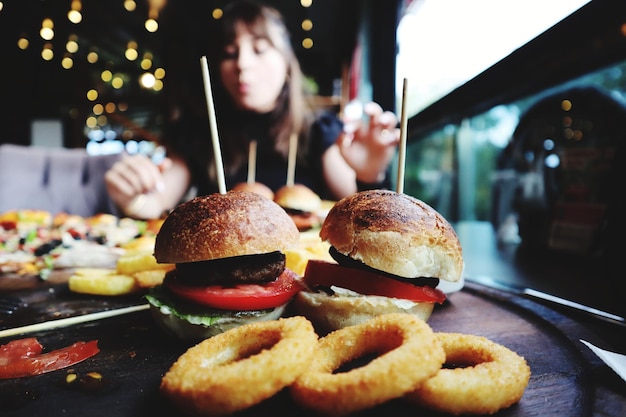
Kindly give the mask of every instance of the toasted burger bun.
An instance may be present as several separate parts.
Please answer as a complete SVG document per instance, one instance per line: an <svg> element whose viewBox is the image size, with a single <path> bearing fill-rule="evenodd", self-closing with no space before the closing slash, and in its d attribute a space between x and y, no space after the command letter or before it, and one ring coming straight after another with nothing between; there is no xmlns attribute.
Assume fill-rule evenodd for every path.
<svg viewBox="0 0 626 417"><path fill-rule="evenodd" d="M260 254L286 250L297 245L299 240L299 233L292 221L282 208L272 201L257 194L249 192L231 191L225 194L214 194L198 197L180 205L167 217L156 237L154 253L158 263L181 263L203 261L245 255Z"/></svg>
<svg viewBox="0 0 626 417"><path fill-rule="evenodd" d="M232 189L232 191L246 191L255 193L263 196L271 200L275 199L274 198L274 192L269 187L262 183L258 182L254 182L250 183L246 182L242 182L235 185Z"/></svg>
<svg viewBox="0 0 626 417"><path fill-rule="evenodd" d="M302 211L303 212L314 212L320 209L322 202L320 197L316 193L306 186L302 184L295 184L291 186L285 185L277 190L274 197L274 201L283 208Z"/></svg>
<svg viewBox="0 0 626 417"><path fill-rule="evenodd" d="M325 334L338 329L363 322L383 314L392 313L403 313L412 314L425 321L429 319L434 308L434 303L414 303L409 301L392 299L387 297L358 295L351 296L335 294L331 295L321 292L302 291L294 297L292 306L293 310L309 319L319 333Z"/></svg>
<svg viewBox="0 0 626 417"><path fill-rule="evenodd" d="M455 232L451 226L439 213L423 202L410 196L385 190L373 190L360 192L340 200L329 212L320 231L320 239L328 242L341 254L363 263L372 268L405 278L431 277L454 282L461 280L463 271L462 249ZM294 311L309 318L320 332L327 332L358 323L385 313L401 312L413 314L425 321L429 319L434 307L433 302L415 302L380 296L362 295L349 290L333 288L334 294L330 295L323 292L301 291L293 300Z"/></svg>
<svg viewBox="0 0 626 417"><path fill-rule="evenodd" d="M463 263L462 249L455 231L445 218L427 204L413 197L387 190L373 190L356 193L341 200L330 210L320 231L320 238L329 242L339 252L376 269L406 278L431 277L453 282L459 281L462 275Z"/></svg>

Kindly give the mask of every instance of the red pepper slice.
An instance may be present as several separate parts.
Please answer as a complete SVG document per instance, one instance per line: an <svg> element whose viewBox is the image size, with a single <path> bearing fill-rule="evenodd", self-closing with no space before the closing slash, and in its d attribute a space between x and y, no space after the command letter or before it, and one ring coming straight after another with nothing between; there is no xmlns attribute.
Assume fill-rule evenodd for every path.
<svg viewBox="0 0 626 417"><path fill-rule="evenodd" d="M35 356L41 354L43 347L36 338L23 338L25 339L15 340L4 345L0 346L0 366L7 364L16 359Z"/></svg>
<svg viewBox="0 0 626 417"><path fill-rule="evenodd" d="M17 378L26 377L45 373L65 368L83 361L88 358L93 356L99 352L97 344L97 340L86 342L77 342L67 347L41 354L42 348L41 344L34 338L28 338L9 342L8 344L0 346L0 379Z"/></svg>

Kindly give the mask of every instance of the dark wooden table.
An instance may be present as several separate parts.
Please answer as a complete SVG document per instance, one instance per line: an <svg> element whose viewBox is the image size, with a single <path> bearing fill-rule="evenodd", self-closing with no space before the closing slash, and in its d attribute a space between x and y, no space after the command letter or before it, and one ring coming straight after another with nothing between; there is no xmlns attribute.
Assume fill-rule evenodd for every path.
<svg viewBox="0 0 626 417"><path fill-rule="evenodd" d="M626 384L579 341L584 339L604 348L615 348L608 340L624 338L624 328L597 326L574 319L536 302L467 282L463 291L451 294L447 302L435 310L429 322L434 331L459 332L485 336L510 348L526 358L531 368L532 376L525 394L519 403L496 414L500 416L626 416ZM96 416L163 416L180 415L158 394L160 379L173 363L189 346L165 335L155 324L147 310L125 316L53 331L35 333L46 349L60 348L80 340L97 339L101 351L96 356L70 368L34 377L0 381L0 414L4 416L23 416L44 415L49 417L83 415ZM9 319L0 318L0 330L30 322L141 303L141 297L115 298L91 297L70 293L65 285L57 282L53 285L43 285L33 289L22 289L14 293L28 299L28 305ZM266 402L247 411L241 415L308 415L291 402L285 391ZM435 416L439 414L410 407L401 401L394 401L358 415ZM97 384L67 384L65 378L69 371L83 378L90 372L99 372L103 379ZM0 345L19 337L0 340Z"/></svg>

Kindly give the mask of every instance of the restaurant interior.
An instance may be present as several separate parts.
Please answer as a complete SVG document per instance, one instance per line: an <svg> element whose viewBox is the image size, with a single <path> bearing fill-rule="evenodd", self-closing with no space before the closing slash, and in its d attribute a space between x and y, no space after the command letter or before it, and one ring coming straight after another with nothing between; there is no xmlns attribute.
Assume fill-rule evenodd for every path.
<svg viewBox="0 0 626 417"><path fill-rule="evenodd" d="M563 15L465 78L453 80L443 88L413 78L401 61L410 58L415 45L437 45L437 34L424 40L407 37L399 28L427 10L433 0L265 0L284 14L292 35L292 42L305 76L312 106L341 113L351 100L372 100L400 115L408 100L404 177L391 179L393 188L402 180L404 192L428 203L453 225L463 248L465 286L471 294L486 292L494 304L512 303L534 319L540 316L542 332L566 333L568 339L586 336L616 352L626 353L626 277L621 260L626 232L624 195L626 153L626 2L610 0L563 1ZM179 100L204 106L199 58L211 47L210 28L227 0L132 0L98 1L0 0L0 90L4 102L0 114L0 213L14 209L28 209L62 207L84 216L115 211L99 178L124 152L156 155L173 106ZM567 380L575 389L580 408L553 405L564 416L617 416L626 414L626 384L575 341L563 348L546 350L590 364L583 372L576 361ZM69 151L94 161L90 166L89 204L77 195L70 179L50 182L54 188L42 192L38 174L47 166L43 155L57 155L63 168L77 163L63 152ZM438 50L426 61L415 55L416 62L440 72L436 54L459 54L488 55L489 43L461 46L459 51ZM436 23L454 39L465 35L450 16L440 15ZM475 12L496 21L507 9L485 10L486 1L476 0ZM546 415L522 408L498 414L509 416ZM402 80L407 79L410 89L404 98ZM507 33L491 32L487 36L507 38ZM399 172L399 154L390 168ZM119 415L134 415L119 405ZM524 333L513 340L523 347ZM79 12L74 23L69 12ZM101 195L95 204L91 194Z"/></svg>

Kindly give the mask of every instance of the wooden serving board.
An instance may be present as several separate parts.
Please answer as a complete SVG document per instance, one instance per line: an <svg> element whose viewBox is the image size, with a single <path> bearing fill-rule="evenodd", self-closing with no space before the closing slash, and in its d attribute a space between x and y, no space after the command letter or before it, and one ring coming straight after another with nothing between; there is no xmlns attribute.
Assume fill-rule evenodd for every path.
<svg viewBox="0 0 626 417"><path fill-rule="evenodd" d="M49 332L30 335L38 337L46 349L60 348L81 340L98 340L101 353L71 368L33 377L0 381L0 414L4 416L22 416L45 415L49 417L84 415L95 417L165 416L180 415L158 392L161 377L189 346L164 335L152 320L149 313L145 311L126 316ZM585 338L593 343L600 342L589 331L550 309L530 301L468 283L462 291L452 294L444 305L437 308L428 322L435 331L458 332L481 335L510 348L526 358L532 373L529 385L521 401L510 408L500 411L497 416L520 417L552 415L566 417L602 415L624 415L624 393L612 399L596 382L598 372L611 379L610 373L577 339ZM244 416L273 415L308 415L291 402L287 392L282 392L266 402L240 414ZM418 409L401 401L394 401L357 415L364 416L441 416L430 411ZM102 380L96 384L67 384L65 378L70 371L83 378L90 372L102 374ZM45 309L53 311L55 303L71 303L58 293ZM7 322L0 324L0 328L7 328ZM76 295L67 295L75 301ZM9 340L0 340L2 345Z"/></svg>

